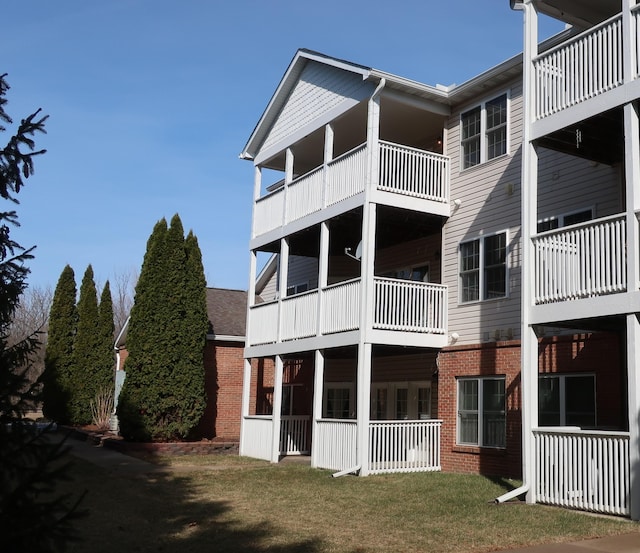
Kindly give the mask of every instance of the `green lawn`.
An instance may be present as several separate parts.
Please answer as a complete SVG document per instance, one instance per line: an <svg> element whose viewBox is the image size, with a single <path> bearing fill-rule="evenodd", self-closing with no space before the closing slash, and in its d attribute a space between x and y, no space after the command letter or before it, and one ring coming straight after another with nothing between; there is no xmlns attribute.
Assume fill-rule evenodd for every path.
<svg viewBox="0 0 640 553"><path fill-rule="evenodd" d="M83 506L90 512L79 524L80 541L68 550L76 552L239 552L318 553L337 552L485 552L543 542L566 541L640 530L637 524L624 520L520 503L496 505L491 500L516 483L496 482L480 476L437 473L331 478L330 473L295 464L276 465L234 457L210 456L161 460L173 469L156 475L116 476L83 461L74 461L74 481L68 484L76 491L89 490Z"/></svg>

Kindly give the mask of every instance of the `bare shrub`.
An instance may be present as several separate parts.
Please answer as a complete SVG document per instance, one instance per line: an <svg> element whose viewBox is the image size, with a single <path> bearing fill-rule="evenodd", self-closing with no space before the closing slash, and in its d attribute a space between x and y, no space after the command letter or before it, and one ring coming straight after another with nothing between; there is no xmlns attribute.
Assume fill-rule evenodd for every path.
<svg viewBox="0 0 640 553"><path fill-rule="evenodd" d="M96 426L99 431L107 431L110 427L110 420L113 413L114 403L114 394L113 389L109 387L110 388L104 388L98 391L95 398L90 402L92 417L92 423Z"/></svg>

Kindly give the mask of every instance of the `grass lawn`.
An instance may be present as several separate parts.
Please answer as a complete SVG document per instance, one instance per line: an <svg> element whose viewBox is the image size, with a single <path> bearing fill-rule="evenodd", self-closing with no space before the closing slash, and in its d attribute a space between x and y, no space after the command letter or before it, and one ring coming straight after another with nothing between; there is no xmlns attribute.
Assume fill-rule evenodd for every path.
<svg viewBox="0 0 640 553"><path fill-rule="evenodd" d="M546 542L572 541L583 538L638 531L640 526L625 520L520 503L496 505L490 501L516 483L496 482L480 476L437 473L331 478L330 473L295 464L272 465L258 461L226 456L205 456L160 460L171 469L161 474L119 476L82 461L74 460L74 481L67 484L75 491L89 490L83 504L89 514L79 522L80 541L69 547L72 552L231 552L323 553L406 552L485 552Z"/></svg>

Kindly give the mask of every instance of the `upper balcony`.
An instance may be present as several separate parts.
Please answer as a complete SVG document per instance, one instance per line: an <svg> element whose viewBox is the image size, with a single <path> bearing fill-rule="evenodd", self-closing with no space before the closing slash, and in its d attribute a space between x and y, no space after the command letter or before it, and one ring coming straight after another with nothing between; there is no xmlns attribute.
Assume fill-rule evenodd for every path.
<svg viewBox="0 0 640 553"><path fill-rule="evenodd" d="M431 346L440 347L446 346L447 318L447 287L443 285L379 277L374 277L374 310L370 329L361 329L359 324L362 290L362 280L358 278L330 285L324 288L252 306L249 315L249 331L247 337L247 346L254 346L310 339L362 330L374 331L373 339L378 343Z"/></svg>
<svg viewBox="0 0 640 553"><path fill-rule="evenodd" d="M640 5L631 6L629 16L619 13L535 57L532 69L534 101L532 116L535 122L534 138L622 104L627 95L623 90L623 85L635 82L640 75L640 47L639 34ZM553 116L565 112L565 118L559 120L555 128L551 123ZM592 100L609 93L610 102L596 102Z"/></svg>
<svg viewBox="0 0 640 553"><path fill-rule="evenodd" d="M376 202L398 206L407 201L420 201L426 211L443 216L449 216L449 191L450 167L449 158L439 154L381 140L377 147L377 179L368 179L368 162L371 153L366 143L362 144L331 161L316 168L288 183L284 183L274 191L261 197L255 202L253 221L252 238L258 237L290 223L297 221L331 206L335 206L364 192L367 182L377 181L376 192Z"/></svg>

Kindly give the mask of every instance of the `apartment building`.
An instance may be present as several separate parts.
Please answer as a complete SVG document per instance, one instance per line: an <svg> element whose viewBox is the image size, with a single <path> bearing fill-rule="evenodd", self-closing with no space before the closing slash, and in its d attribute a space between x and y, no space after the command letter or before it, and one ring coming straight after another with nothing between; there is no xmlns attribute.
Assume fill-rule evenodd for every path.
<svg viewBox="0 0 640 553"><path fill-rule="evenodd" d="M637 451L635 391L633 334L637 285L628 288L627 256L638 257L637 220L631 199L638 176L633 77L609 86L600 82L614 72L603 68L598 81L606 90L592 90L582 104L563 105L560 92L579 87L564 82L575 69L586 79L595 60L579 55L610 56L597 67L625 59L605 49L622 48L623 38L636 43L634 5L583 18L580 11L603 2L570 2L571 19L563 2L526 2L513 6L526 14L525 52L458 86L432 86L308 50L298 50L241 154L255 167L249 302L242 411L241 453L277 462L283 455L310 454L312 466L363 476L376 473L441 470L521 477L529 500L639 517L631 501L631 464ZM535 23L538 12L564 18L573 26L539 46ZM616 30L599 34L612 18ZM625 138L624 127L633 129L632 138ZM269 261L258 275L258 267L267 256ZM584 279L598 284L582 289Z"/></svg>

